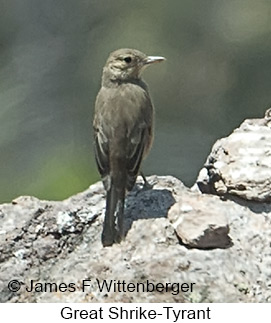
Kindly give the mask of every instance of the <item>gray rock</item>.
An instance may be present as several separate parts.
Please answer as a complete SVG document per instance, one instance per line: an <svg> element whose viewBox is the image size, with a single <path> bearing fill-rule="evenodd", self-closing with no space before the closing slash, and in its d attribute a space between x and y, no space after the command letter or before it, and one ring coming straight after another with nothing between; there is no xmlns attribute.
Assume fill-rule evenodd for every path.
<svg viewBox="0 0 271 323"><path fill-rule="evenodd" d="M188 193L185 195L180 197L179 201L171 207L168 214L169 220L172 222L178 236L184 244L188 246L202 249L215 248L226 248L230 246L231 240L229 236L229 227L227 219L227 209L225 209L222 201L218 200L213 196L207 195L200 196L197 194Z"/></svg>
<svg viewBox="0 0 271 323"><path fill-rule="evenodd" d="M22 197L9 204L0 205L0 227L4 228L0 235L0 302L265 302L270 301L271 267L270 247L271 235L271 208L269 204L248 202L242 205L231 201L222 200L217 196L202 195L187 188L178 180L172 177L162 177L152 176L147 179L154 185L153 190L142 190L142 182L138 181L134 190L128 195L125 213L126 239L121 243L104 249L100 241L105 203L105 195L101 182L93 185L88 189L64 201L55 202L43 201L30 197ZM203 221L209 217L210 221L205 221L206 226L213 223L225 231L220 238L224 241L220 246L217 239L209 239L205 245L209 249L189 248L179 241L174 228L176 222L183 213L187 216L186 225L189 226L189 216L195 215L193 227L196 231L197 221ZM123 282L131 284L143 283L145 287L147 282L155 284L171 284L167 291L148 291L136 290L132 292L99 290L98 283L104 280L109 283ZM21 288L18 292L11 292L7 287L9 281L15 279L22 283ZM226 236L231 238L232 243L225 249ZM38 286L36 290L30 292L31 281ZM181 291L181 283L190 287L187 291ZM83 291L84 281L88 286ZM172 211L176 207L181 213ZM231 230L227 235L227 224ZM198 210L201 216L196 220ZM170 209L170 220L167 216ZM68 287L74 287L74 291Z"/></svg>
<svg viewBox="0 0 271 323"><path fill-rule="evenodd" d="M204 167L200 172L196 182L201 192L222 195L231 195L240 197L246 200L252 200L262 202L271 202L271 137L270 110L267 110L264 119L253 119L245 120L238 129L235 130L229 137L218 140L213 147Z"/></svg>

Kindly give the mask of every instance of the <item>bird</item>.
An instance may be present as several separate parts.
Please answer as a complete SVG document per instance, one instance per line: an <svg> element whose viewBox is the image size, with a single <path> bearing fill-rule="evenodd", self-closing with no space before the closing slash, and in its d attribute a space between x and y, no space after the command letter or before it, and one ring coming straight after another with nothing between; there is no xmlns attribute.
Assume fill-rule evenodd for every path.
<svg viewBox="0 0 271 323"><path fill-rule="evenodd" d="M102 235L102 243L104 247L110 246L116 243L120 243L124 238L123 222L124 214L124 204L127 191L131 191L136 181L138 175L141 174L146 184L146 180L140 168L142 160L146 157L152 145L153 139L153 129L154 109L147 85L142 79L141 76L144 69L151 64L164 61L166 59L161 56L148 56L140 51L135 49L122 48L115 51L110 54L103 69L101 87L96 97L93 121L94 143L95 160L106 192L106 204Z"/></svg>

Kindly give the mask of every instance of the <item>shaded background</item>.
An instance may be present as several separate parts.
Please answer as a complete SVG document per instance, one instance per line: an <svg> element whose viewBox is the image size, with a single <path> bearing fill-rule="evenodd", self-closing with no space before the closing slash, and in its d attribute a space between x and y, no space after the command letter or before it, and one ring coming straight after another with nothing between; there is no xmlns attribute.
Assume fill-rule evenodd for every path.
<svg viewBox="0 0 271 323"><path fill-rule="evenodd" d="M95 98L100 86L101 71L109 52L122 47L136 48L150 55L161 55L167 58L166 62L149 68L144 75L150 89L156 109L156 138L150 155L144 164L145 174L173 175L179 178L188 186L193 183L215 140L227 135L246 118L261 117L270 103L271 61L271 0L265 0L147 0L113 0L0 0L0 202L8 201L19 195L33 195L43 199L62 199L85 188L99 179L95 165L92 147L92 117Z"/></svg>

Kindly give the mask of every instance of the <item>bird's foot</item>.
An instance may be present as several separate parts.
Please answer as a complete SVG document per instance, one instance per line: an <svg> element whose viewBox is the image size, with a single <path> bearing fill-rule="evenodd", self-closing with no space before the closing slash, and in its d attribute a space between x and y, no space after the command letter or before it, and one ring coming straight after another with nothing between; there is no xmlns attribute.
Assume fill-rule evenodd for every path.
<svg viewBox="0 0 271 323"><path fill-rule="evenodd" d="M150 184L147 180L142 171L140 174L144 182L142 190L149 190L153 188L154 184Z"/></svg>

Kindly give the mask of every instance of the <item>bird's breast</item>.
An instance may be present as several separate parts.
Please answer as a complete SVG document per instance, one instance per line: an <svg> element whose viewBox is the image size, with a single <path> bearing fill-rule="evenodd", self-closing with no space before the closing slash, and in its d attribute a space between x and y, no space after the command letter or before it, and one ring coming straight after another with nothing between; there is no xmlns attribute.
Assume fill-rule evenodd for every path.
<svg viewBox="0 0 271 323"><path fill-rule="evenodd" d="M138 124L143 122L145 118L152 114L152 106L150 98L148 93L145 89L140 86L135 84L126 83L122 84L115 88L107 88L103 87L100 91L97 98L96 105L96 111L98 106L103 121L110 125L111 129L120 130L124 128L129 128L134 127L135 124Z"/></svg>

